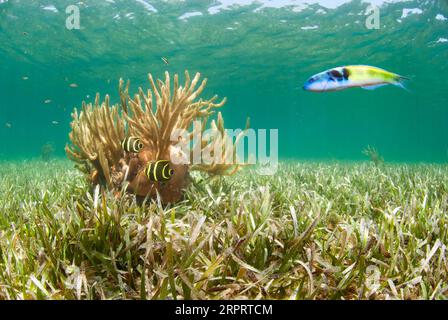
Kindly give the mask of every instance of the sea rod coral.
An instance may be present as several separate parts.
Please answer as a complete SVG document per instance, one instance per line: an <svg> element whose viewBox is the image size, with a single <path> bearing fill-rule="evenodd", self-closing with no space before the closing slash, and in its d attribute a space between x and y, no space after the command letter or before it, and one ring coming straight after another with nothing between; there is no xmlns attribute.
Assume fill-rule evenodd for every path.
<svg viewBox="0 0 448 320"><path fill-rule="evenodd" d="M236 144L227 136L222 115L219 111L216 119L212 120L208 128L219 139L202 138L191 148L188 155L179 145L179 141L173 141L172 137L176 130L185 130L191 138L195 133L192 128L194 121L200 121L202 134L207 127L209 117L226 102L226 97L219 102L216 95L207 100L199 98L207 83L207 79L200 81L200 74L196 73L192 80L186 70L184 86L179 85L179 76L175 73L172 87L169 73L165 71L165 81L160 80L154 81L152 74L147 75L151 86L146 92L140 87L134 97L129 96L129 80L125 86L124 81L120 78L119 87L120 102L112 106L108 94L102 103L97 93L94 104L83 102L81 111L74 109L72 116L71 131L69 135L71 145L66 145L66 152L69 158L77 163L77 168L86 173L92 185L100 185L119 194L122 190L140 197L156 198L158 193L164 203L179 201L190 180L189 171L194 170L204 171L210 175L226 175L235 173L242 165L226 159L236 159ZM158 160L170 160L170 166L175 173L167 182L151 181L145 172L148 164ZM120 143L128 136L138 137L143 143L143 147L139 153L126 152ZM190 164L192 153L196 150L207 151L212 155L212 162ZM245 134L242 130L236 138L237 142Z"/></svg>

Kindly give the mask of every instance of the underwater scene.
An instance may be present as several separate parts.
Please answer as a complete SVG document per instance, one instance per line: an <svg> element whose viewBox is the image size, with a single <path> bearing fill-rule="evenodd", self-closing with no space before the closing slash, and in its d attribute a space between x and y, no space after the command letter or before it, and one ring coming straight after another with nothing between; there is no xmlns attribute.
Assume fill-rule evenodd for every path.
<svg viewBox="0 0 448 320"><path fill-rule="evenodd" d="M393 300L448 299L448 1L439 0L66 0L0 0L0 300L55 299L105 299L204 300L265 299L279 300L368 299Z"/></svg>

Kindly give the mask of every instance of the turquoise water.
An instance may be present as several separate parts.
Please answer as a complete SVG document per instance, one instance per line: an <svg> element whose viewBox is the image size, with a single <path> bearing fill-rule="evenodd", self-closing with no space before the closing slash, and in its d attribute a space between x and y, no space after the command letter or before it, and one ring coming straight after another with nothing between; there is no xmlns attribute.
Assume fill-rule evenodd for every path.
<svg viewBox="0 0 448 320"><path fill-rule="evenodd" d="M374 1L380 5L380 30L368 30L365 25L367 3L360 1L287 1L238 1L191 1L111 1L99 0L78 2L80 13L80 30L68 30L65 25L67 6L76 3L71 1L0 0L0 159L33 158L40 155L42 145L49 142L54 144L57 156L63 156L68 137L71 109L80 106L82 100L92 101L96 92L109 93L116 102L118 78L131 79L133 93L139 86L148 87L147 72L162 79L165 69L172 73L199 72L210 80L203 97L211 97L214 93L229 98L223 110L227 128L244 127L246 117L250 117L253 128L279 129L279 157L318 160L357 160L366 158L361 152L368 144L376 147L387 161L412 162L448 162L448 1ZM302 84L310 76L329 68L349 64L367 64L383 68L411 78L407 85L410 92L391 86L371 91L356 89L330 93L315 93L302 91ZM170 60L166 66L161 57Z"/></svg>

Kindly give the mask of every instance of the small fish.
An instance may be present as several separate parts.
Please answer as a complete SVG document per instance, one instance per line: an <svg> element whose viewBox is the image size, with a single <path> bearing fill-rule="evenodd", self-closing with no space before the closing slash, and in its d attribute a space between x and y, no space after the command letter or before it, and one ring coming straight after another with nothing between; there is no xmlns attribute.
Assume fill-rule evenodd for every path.
<svg viewBox="0 0 448 320"><path fill-rule="evenodd" d="M12 127L11 123L5 123L5 125L7 128L11 128Z"/></svg>
<svg viewBox="0 0 448 320"><path fill-rule="evenodd" d="M47 99L43 102L46 104L48 104L52 102L52 100L51 99Z"/></svg>
<svg viewBox="0 0 448 320"><path fill-rule="evenodd" d="M60 123L57 121L52 121L53 126L54 125L58 125Z"/></svg>
<svg viewBox="0 0 448 320"><path fill-rule="evenodd" d="M75 83L71 83L69 86L72 88L76 88L79 86Z"/></svg>
<svg viewBox="0 0 448 320"><path fill-rule="evenodd" d="M86 95L86 98L89 99L90 97L90 95Z"/></svg>
<svg viewBox="0 0 448 320"><path fill-rule="evenodd" d="M141 150L144 146L140 139L136 137L131 136L122 140L121 145L124 151L125 150L127 152L137 153L141 151Z"/></svg>
<svg viewBox="0 0 448 320"><path fill-rule="evenodd" d="M410 79L388 71L376 67L363 65L353 65L351 66L346 66L330 69L310 77L303 86L303 89L307 91L320 92L337 91L355 87L360 87L367 90L372 90L390 84L395 85L407 90L403 84L403 80L410 80Z"/></svg>
<svg viewBox="0 0 448 320"><path fill-rule="evenodd" d="M26 32L22 32L23 35L26 36L29 34Z"/></svg>
<svg viewBox="0 0 448 320"><path fill-rule="evenodd" d="M148 163L148 167L145 169L145 173L149 180L157 182L158 181L168 181L174 173L174 170L170 168L170 164L168 160L159 160L157 161Z"/></svg>
<svg viewBox="0 0 448 320"><path fill-rule="evenodd" d="M24 80L28 80L30 78L26 76L23 76L22 79Z"/></svg>
<svg viewBox="0 0 448 320"><path fill-rule="evenodd" d="M167 58L165 57L161 57L161 60L167 65L169 65L169 62Z"/></svg>

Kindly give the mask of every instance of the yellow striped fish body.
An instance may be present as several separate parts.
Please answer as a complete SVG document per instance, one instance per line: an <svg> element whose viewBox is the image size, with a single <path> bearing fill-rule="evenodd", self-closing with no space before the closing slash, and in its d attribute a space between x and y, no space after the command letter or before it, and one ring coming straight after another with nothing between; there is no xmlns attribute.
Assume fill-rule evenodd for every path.
<svg viewBox="0 0 448 320"><path fill-rule="evenodd" d="M154 182L161 181L168 181L174 173L174 171L170 166L170 164L168 160L160 160L153 162L149 162L147 168L145 169L145 173L149 180Z"/></svg>
<svg viewBox="0 0 448 320"><path fill-rule="evenodd" d="M310 77L305 83L303 87L304 90L317 92L336 91L343 90L348 88L359 87L369 90L373 90L379 87L391 84L401 87L404 89L403 80L410 80L407 78L377 67L362 65L351 65L330 69Z"/></svg>
<svg viewBox="0 0 448 320"><path fill-rule="evenodd" d="M136 137L131 136L122 140L121 145L124 151L128 152L136 153L140 152L144 145L143 144L140 139Z"/></svg>

